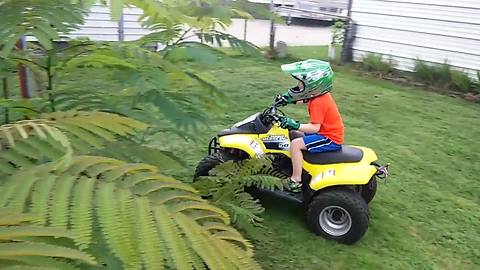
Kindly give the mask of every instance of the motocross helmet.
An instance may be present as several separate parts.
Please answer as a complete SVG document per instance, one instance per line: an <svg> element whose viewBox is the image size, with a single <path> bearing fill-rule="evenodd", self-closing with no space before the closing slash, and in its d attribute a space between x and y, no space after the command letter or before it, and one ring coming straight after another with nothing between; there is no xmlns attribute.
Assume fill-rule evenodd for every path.
<svg viewBox="0 0 480 270"><path fill-rule="evenodd" d="M308 59L308 60L287 64L281 66L282 71L289 74L300 82L300 86L292 87L288 91L294 101L305 100L322 95L330 91L333 85L333 79L334 75L329 63L324 61L313 59Z"/></svg>

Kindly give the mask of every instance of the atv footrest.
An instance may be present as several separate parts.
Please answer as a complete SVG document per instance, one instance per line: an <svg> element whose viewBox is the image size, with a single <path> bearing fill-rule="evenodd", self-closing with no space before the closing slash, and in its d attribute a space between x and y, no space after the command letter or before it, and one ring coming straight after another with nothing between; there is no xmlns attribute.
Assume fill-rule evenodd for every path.
<svg viewBox="0 0 480 270"><path fill-rule="evenodd" d="M295 202L301 204L303 204L304 200L303 196L301 192L297 193L290 192L285 190L283 191L279 190L275 190L261 189L257 189L261 192L270 194L276 197L277 197Z"/></svg>

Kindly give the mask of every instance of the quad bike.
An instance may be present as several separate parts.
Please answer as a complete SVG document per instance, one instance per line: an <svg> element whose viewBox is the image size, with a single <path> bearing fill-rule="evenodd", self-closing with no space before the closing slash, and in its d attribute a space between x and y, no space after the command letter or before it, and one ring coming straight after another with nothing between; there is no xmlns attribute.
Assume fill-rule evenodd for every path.
<svg viewBox="0 0 480 270"><path fill-rule="evenodd" d="M287 190L261 191L271 192L280 197L297 201L305 206L308 225L313 232L324 237L341 243L352 244L362 238L368 228L369 222L369 215L368 204L373 198L376 192L377 184L376 178L386 178L388 174L388 165L382 167L376 163L377 157L374 151L364 147L342 146L341 150L331 152L315 153L303 152L304 160L302 178L302 191L294 193ZM258 157L266 155L272 157L272 175L285 177L290 176L292 170L289 151L290 141L303 136L301 132L282 129L278 123L282 112L274 104L261 113L257 113L235 124L230 128L222 131L209 142L209 155L199 162L196 169L194 178L201 176L208 176L210 171L216 166L229 160L239 160Z"/></svg>

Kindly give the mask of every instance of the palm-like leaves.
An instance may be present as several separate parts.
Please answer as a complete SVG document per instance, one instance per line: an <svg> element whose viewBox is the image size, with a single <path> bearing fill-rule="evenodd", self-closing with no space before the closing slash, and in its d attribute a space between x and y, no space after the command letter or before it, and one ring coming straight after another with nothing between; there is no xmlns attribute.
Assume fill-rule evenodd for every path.
<svg viewBox="0 0 480 270"><path fill-rule="evenodd" d="M205 264L214 269L218 269L224 266L229 269L257 268L251 257L251 245L237 232L229 226L229 219L226 213L202 200L191 187L171 178L159 174L154 166L143 164L128 164L118 160L92 156L75 157L70 166L58 169L49 164L35 167L27 172L16 173L5 180L2 186L0 205L18 211L34 212L38 214L37 224L70 230L77 245L89 253L93 253L91 248L93 244L101 240L93 232L100 229L102 239L106 240L106 248L122 261L123 265L138 269L142 268L155 269L165 265L175 269L191 269L195 258L203 260ZM36 236L47 231L37 231Z"/></svg>
<svg viewBox="0 0 480 270"><path fill-rule="evenodd" d="M8 208L0 208L0 264L3 269L76 269L73 265L62 259L73 260L76 264L93 265L97 264L94 258L90 255L84 252L59 244L45 243L45 238L52 240L55 239L61 239L73 241L73 235L71 232L61 228L55 228L36 225L30 225L26 222L35 222L41 216L34 214L28 214L16 212Z"/></svg>
<svg viewBox="0 0 480 270"><path fill-rule="evenodd" d="M132 269L161 269L165 267L176 269L202 269L206 266L213 269L256 269L260 267L253 261L251 246L238 232L228 226L230 221L228 214L200 198L195 188L169 177L160 174L155 166L139 163L126 163L116 159L94 156L75 156L72 149L77 149L78 142L68 138L75 138L90 147L99 147L106 142L115 140L115 136L127 136L147 127L143 123L123 117L101 112L88 113L78 112L57 112L44 115L44 120L24 121L2 127L2 141L9 151L19 151L20 142L29 142L33 150L39 142L36 138L44 139L51 137L50 146L58 145L69 150L61 160L62 166L57 162L47 162L42 165L22 164L22 170L9 171L0 183L0 206L14 213L32 213L13 216L12 219L0 219L0 223L14 225L26 221L35 224L20 228L0 229L0 250L11 249L0 256L0 262L10 266L24 265L45 266L41 261L34 260L28 261L31 256L64 257L92 265L97 261L110 267L115 266ZM36 239L41 236L47 236L68 238L74 241L60 242L54 241L47 244L28 241L17 243L21 239ZM54 269L65 269L57 265L47 265Z"/></svg>

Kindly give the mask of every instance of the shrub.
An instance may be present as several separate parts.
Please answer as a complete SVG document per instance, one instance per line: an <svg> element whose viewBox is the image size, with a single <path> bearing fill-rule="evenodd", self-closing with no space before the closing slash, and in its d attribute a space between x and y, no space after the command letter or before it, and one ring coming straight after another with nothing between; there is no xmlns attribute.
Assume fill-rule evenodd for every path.
<svg viewBox="0 0 480 270"><path fill-rule="evenodd" d="M477 81L474 85L474 86L473 90L477 93L480 94L480 71L477 71Z"/></svg>
<svg viewBox="0 0 480 270"><path fill-rule="evenodd" d="M463 92L470 92L473 87L473 83L469 76L466 73L459 71L452 70L451 75L451 79L452 85L454 89Z"/></svg>
<svg viewBox="0 0 480 270"><path fill-rule="evenodd" d="M394 64L392 60L390 58L387 62L382 59L382 55L378 54L370 53L365 57L363 58L362 67L368 71L376 72L380 72L382 74L388 74L393 72L394 70Z"/></svg>
<svg viewBox="0 0 480 270"><path fill-rule="evenodd" d="M417 59L415 63L414 71L414 75L417 80L427 83L429 85L442 88L443 89L449 88L451 84L452 71L450 67L447 63L440 65L433 65L419 59Z"/></svg>
<svg viewBox="0 0 480 270"><path fill-rule="evenodd" d="M453 70L450 65L446 62L440 65L436 64L431 64L419 59L416 60L414 71L414 75L417 80L425 83L430 86L446 90L450 89L459 91L464 92L470 92L472 89L474 84L470 77L465 73L461 71Z"/></svg>

